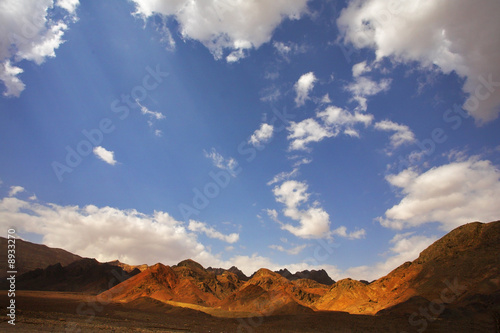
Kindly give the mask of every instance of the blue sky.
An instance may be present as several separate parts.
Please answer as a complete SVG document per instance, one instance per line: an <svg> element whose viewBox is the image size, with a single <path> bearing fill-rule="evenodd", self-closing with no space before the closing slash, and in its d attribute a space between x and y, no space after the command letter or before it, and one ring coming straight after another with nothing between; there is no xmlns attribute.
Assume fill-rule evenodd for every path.
<svg viewBox="0 0 500 333"><path fill-rule="evenodd" d="M296 270L325 268L334 279L348 277L374 280L406 261L415 259L420 251L453 228L471 221L492 221L500 217L500 136L499 132L500 88L498 1L490 0L475 5L467 1L399 2L389 5L380 0L356 1L316 1L234 2L230 0L194 1L45 1L35 6L28 1L4 1L0 6L0 77L3 95L0 99L0 222L4 230L13 226L22 238L104 261L118 259L131 264L163 262L170 265L189 257L207 266L239 267L249 274L261 267ZM465 15L468 23L454 24Z"/></svg>

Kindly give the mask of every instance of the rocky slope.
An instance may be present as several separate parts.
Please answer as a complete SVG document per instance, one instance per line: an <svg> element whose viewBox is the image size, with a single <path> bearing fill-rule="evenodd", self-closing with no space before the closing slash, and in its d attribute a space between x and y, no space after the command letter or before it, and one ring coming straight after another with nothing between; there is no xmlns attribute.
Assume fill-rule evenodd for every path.
<svg viewBox="0 0 500 333"><path fill-rule="evenodd" d="M315 305L317 309L324 310L346 311L352 313L374 314L381 310L411 300L425 299L429 302L435 300L440 303L456 303L474 295L489 295L500 290L500 221L485 224L477 222L467 224L455 229L423 251L417 259L412 262L406 262L387 275L367 285L350 279L341 280L334 284L322 298Z"/></svg>
<svg viewBox="0 0 500 333"><path fill-rule="evenodd" d="M52 265L44 269L37 269L21 275L17 278L16 287L19 290L59 291L84 292L96 294L100 293L126 280L140 271L137 269L129 273L118 267L112 265L99 263L94 259L85 258L76 261L66 266L59 264Z"/></svg>
<svg viewBox="0 0 500 333"><path fill-rule="evenodd" d="M43 269L50 265L59 264L66 266L75 261L83 258L62 249L48 247L44 245L36 244L18 239L16 239L16 266L18 275L40 268ZM7 254L7 239L3 237L0 237L0 248L3 254ZM0 255L0 267L7 267L7 255ZM6 277L6 272L2 269L0 272L0 278Z"/></svg>

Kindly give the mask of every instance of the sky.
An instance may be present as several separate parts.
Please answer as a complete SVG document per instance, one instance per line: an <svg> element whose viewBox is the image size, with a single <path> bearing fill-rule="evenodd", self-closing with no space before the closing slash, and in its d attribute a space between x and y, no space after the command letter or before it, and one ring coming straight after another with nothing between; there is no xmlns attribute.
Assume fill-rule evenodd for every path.
<svg viewBox="0 0 500 333"><path fill-rule="evenodd" d="M1 0L0 9L0 223L5 234L13 227L20 238L102 261L118 260L130 264L174 264L189 257L207 267L238 267L248 275L263 267L275 270L325 269L333 279L350 278L372 280L383 276L402 263L416 259L422 250L456 227L472 221L488 222L500 219L500 38L500 3L496 0L394 0L321 0L232 1L144 0Z"/></svg>

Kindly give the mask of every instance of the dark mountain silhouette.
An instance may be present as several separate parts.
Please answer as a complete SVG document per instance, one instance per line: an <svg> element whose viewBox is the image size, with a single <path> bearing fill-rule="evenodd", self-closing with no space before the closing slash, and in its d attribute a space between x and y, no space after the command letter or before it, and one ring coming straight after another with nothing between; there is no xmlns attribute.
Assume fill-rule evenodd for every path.
<svg viewBox="0 0 500 333"><path fill-rule="evenodd" d="M248 281L249 279L248 275L247 277L241 270L240 271L237 267L233 266L232 267L226 270L227 269L219 268L215 268L209 267L206 269L208 272L212 272L216 274L217 275L222 275L225 271L230 272L234 274L242 281Z"/></svg>
<svg viewBox="0 0 500 333"><path fill-rule="evenodd" d="M306 270L299 272L299 271L292 275L286 268L275 272L291 281L302 279L309 279L325 285L331 285L336 282L330 278L326 271L322 269L320 270Z"/></svg>
<svg viewBox="0 0 500 333"><path fill-rule="evenodd" d="M46 246L25 241L20 239L16 239L16 267L18 275L40 268L45 268L50 265L59 264L66 266L75 261L83 258L62 249L52 248ZM0 248L4 254L7 254L7 247L8 243L6 238L0 236ZM7 267L7 255L1 255L0 258L0 267ZM6 270L2 269L0 272L0 277L3 279L6 275Z"/></svg>
<svg viewBox="0 0 500 333"><path fill-rule="evenodd" d="M37 269L21 275L16 279L16 288L19 290L61 291L84 292L96 294L113 287L126 280L132 276L141 272L137 269L128 273L121 268L113 265L99 263L94 259L83 258L66 266L59 264L52 265L44 269Z"/></svg>

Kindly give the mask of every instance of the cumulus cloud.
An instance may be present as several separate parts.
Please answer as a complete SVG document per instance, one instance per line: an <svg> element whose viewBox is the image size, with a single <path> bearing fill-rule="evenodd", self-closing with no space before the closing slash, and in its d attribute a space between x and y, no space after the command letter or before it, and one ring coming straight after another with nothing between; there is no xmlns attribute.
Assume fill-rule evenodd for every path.
<svg viewBox="0 0 500 333"><path fill-rule="evenodd" d="M21 93L25 88L25 84L19 79L17 75L22 73L23 71L21 68L11 65L10 60L7 60L0 64L0 79L4 84L6 88L5 92L2 95L7 96L19 97Z"/></svg>
<svg viewBox="0 0 500 333"><path fill-rule="evenodd" d="M500 40L498 39L500 2L496 0L484 0L479 3L466 0L454 0L420 1L416 0L388 2L383 0L356 0L350 2L348 7L342 11L337 23L344 37L344 41L358 48L370 48L375 50L377 62L387 56L395 62L412 64L416 62L425 68L438 67L445 75L453 71L466 80L462 90L470 96L463 106L479 123L490 121L498 117L500 110Z"/></svg>
<svg viewBox="0 0 500 333"><path fill-rule="evenodd" d="M474 221L490 222L497 219L500 214L500 207L497 202L500 195L500 172L489 160L481 160L476 157L472 157L465 161L455 162L430 169L422 174L412 169L407 169L398 174L386 176L387 181L393 186L399 189L404 197L399 203L386 211L385 216L379 218L380 223L386 227L400 230L404 228L409 228L432 222L438 222L443 230L448 231L463 224Z"/></svg>
<svg viewBox="0 0 500 333"><path fill-rule="evenodd" d="M132 264L153 264L157 262L172 264L186 258L190 258L210 263L217 263L217 259L197 239L196 233L203 232L210 237L229 242L237 242L238 234L224 235L202 223L191 221L188 227L184 223L176 220L166 212L156 212L150 215L141 213L135 210L124 210L108 207L101 208L91 205L83 207L73 206L62 206L55 204L41 204L10 197L0 200L0 224L6 227L6 223L16 226L20 232L30 232L42 235L44 244L54 247L59 247L80 255L95 258L100 261L108 261L116 259Z"/></svg>
<svg viewBox="0 0 500 333"><path fill-rule="evenodd" d="M239 234L235 233L232 233L228 235L225 235L211 227L207 226L206 223L201 222L192 220L189 220L188 230L195 232L202 232L207 235L207 237L220 240L231 244L237 242L239 239Z"/></svg>
<svg viewBox="0 0 500 333"><path fill-rule="evenodd" d="M295 102L298 107L304 105L306 100L309 99L309 93L313 90L314 84L317 80L313 72L308 72L310 73L303 74L296 83L294 87L296 94Z"/></svg>
<svg viewBox="0 0 500 333"><path fill-rule="evenodd" d="M189 224L176 220L166 212L156 211L152 214L145 214L133 209L125 210L109 207L100 207L89 205L83 207L75 206L63 206L52 203L41 203L26 201L13 197L0 198L0 226L4 231L14 225L19 233L33 233L41 235L43 239L42 243L51 247L61 248L81 256L95 258L101 262L105 262L117 259L128 264L153 264L160 262L169 265L175 264L189 257L205 266L228 268L235 265L249 276L262 267L274 270L286 267L292 270L317 269L324 268L335 279L341 271L332 265L312 265L308 263L292 263L287 265L277 264L270 258L254 253L250 255L237 255L223 261L218 254L211 253L210 249L199 241L197 237L198 232L218 234L214 229L205 225ZM197 231L190 231L189 225Z"/></svg>
<svg viewBox="0 0 500 333"><path fill-rule="evenodd" d="M235 177L237 173L238 164L236 160L232 157L228 158L224 158L221 154L217 152L215 148L212 148L209 152L205 151L204 152L205 157L211 160L214 166L220 169L228 171L233 177Z"/></svg>
<svg viewBox="0 0 500 333"><path fill-rule="evenodd" d="M352 113L344 109L334 106L330 106L321 112L318 112L316 116L324 121L325 125L334 128L336 132L344 131L344 135L345 134L352 136L359 136L358 132L354 130L354 126L358 124L362 124L366 127L372 123L373 119L373 115L364 113L356 112Z"/></svg>
<svg viewBox="0 0 500 333"><path fill-rule="evenodd" d="M98 146L93 149L94 154L100 159L111 165L115 165L117 162L114 158L114 153L113 151L109 151L102 147L102 146Z"/></svg>
<svg viewBox="0 0 500 333"><path fill-rule="evenodd" d="M285 205L283 211L284 215L294 220L299 222L299 226L284 223L280 223L283 230L286 230L298 237L307 238L318 238L327 237L330 233L330 221L328 213L321 208L317 202L305 209L300 209L300 206L308 202L310 194L306 192L308 187L306 183L300 182L293 180L289 180L278 186L273 189L276 201Z"/></svg>
<svg viewBox="0 0 500 333"><path fill-rule="evenodd" d="M314 142L319 142L326 138L332 137L336 135L332 130L324 126L316 121L315 119L310 118L302 121L298 123L292 121L287 129L290 132L287 138L291 141L289 149L292 150L308 150L307 144Z"/></svg>
<svg viewBox="0 0 500 333"><path fill-rule="evenodd" d="M226 59L229 62L237 61L246 55L248 51L270 41L274 30L285 19L299 19L307 10L307 0L292 0L260 1L255 0L247 1L237 1L219 0L197 1L181 0L167 1L145 0L132 0L136 5L136 14L146 18L158 14L167 17L174 17L179 24L180 33L183 38L197 40L210 50L216 59L222 58L226 50L230 52Z"/></svg>
<svg viewBox="0 0 500 333"><path fill-rule="evenodd" d="M319 142L326 138L335 137L340 133L355 137L359 137L359 132L355 129L355 125L362 124L366 127L372 123L373 119L373 115L365 113L356 112L352 113L344 109L334 106L329 106L324 110L316 113L316 119L310 118L304 120L298 123L294 122L290 122L290 126L286 129L290 132L287 138L291 141L289 150L308 150L308 143Z"/></svg>
<svg viewBox="0 0 500 333"><path fill-rule="evenodd" d="M55 57L55 50L64 42L62 38L68 27L69 22L75 19L75 10L79 3L77 0L59 0L55 2L51 0L34 1L30 0L7 0L0 3L0 38L0 79L5 86L4 96L18 97L24 89L25 85L18 76L24 71L14 64L26 60L39 64L43 63L47 57ZM51 13L56 6L66 10L66 14L61 20L53 20Z"/></svg>
<svg viewBox="0 0 500 333"><path fill-rule="evenodd" d="M255 146L259 146L266 143L270 141L273 135L274 130L274 126L266 123L263 123L252 135L249 140L249 144L250 143Z"/></svg>
<svg viewBox="0 0 500 333"><path fill-rule="evenodd" d="M413 143L416 139L414 134L408 126L400 124L395 123L389 120L384 120L374 124L375 129L388 132L396 132L390 136L390 140L392 148L396 148L404 144Z"/></svg>
<svg viewBox="0 0 500 333"><path fill-rule="evenodd" d="M24 187L20 186L11 186L9 191L8 196L11 197L15 196L19 193L21 193L25 191Z"/></svg>

